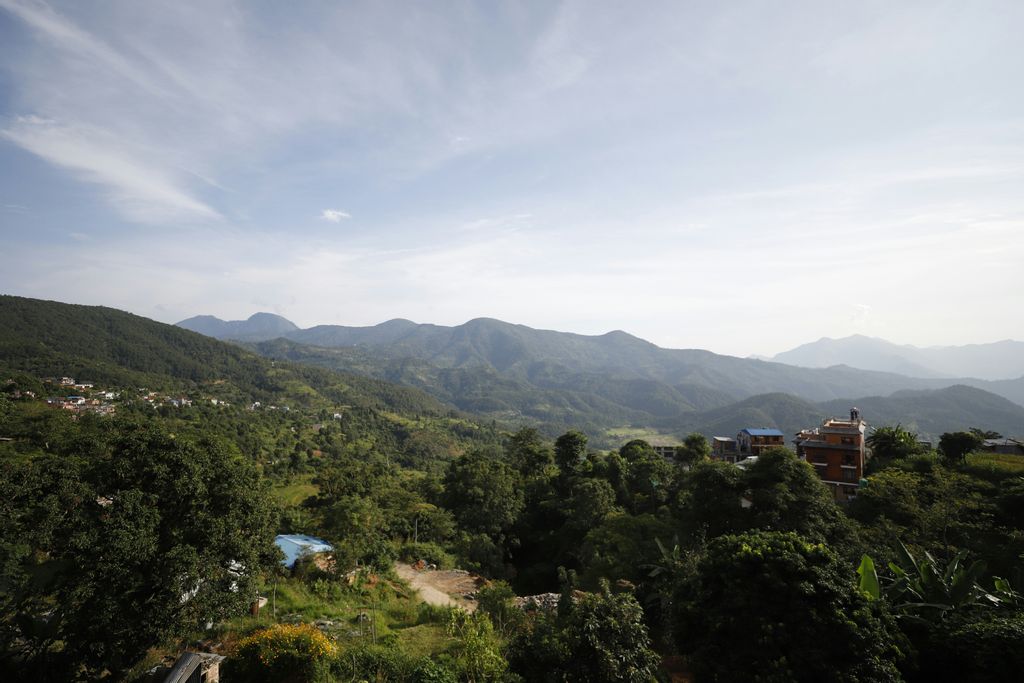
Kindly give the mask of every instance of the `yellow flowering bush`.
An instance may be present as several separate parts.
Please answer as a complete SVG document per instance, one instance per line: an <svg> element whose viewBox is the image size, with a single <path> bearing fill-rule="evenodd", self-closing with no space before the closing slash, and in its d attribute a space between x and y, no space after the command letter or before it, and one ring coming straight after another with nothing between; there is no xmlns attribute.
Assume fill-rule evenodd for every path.
<svg viewBox="0 0 1024 683"><path fill-rule="evenodd" d="M228 680L300 683L318 681L326 676L331 660L337 655L338 647L334 642L311 624L278 624L255 632L239 641L235 653L229 660L226 670Z"/></svg>

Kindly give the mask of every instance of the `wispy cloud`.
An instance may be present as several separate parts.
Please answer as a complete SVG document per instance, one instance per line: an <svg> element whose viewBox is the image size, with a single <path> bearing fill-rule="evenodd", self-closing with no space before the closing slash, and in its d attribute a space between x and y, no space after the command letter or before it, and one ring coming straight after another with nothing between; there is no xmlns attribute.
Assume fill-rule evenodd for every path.
<svg viewBox="0 0 1024 683"><path fill-rule="evenodd" d="M24 21L35 30L54 47L78 58L83 58L101 64L107 69L145 89L155 90L153 81L139 68L104 42L78 27L42 0L0 0L0 7L9 11Z"/></svg>
<svg viewBox="0 0 1024 683"><path fill-rule="evenodd" d="M351 215L347 212L336 209L325 209L320 213L320 218L325 221L333 223L339 223L343 220L350 219Z"/></svg>
<svg viewBox="0 0 1024 683"><path fill-rule="evenodd" d="M1024 3L995 0L992 9L915 3L896 11L863 4L825 7L815 0L744 5L656 2L642 14L625 5L564 2L395 5L377 2L249 4L229 0L78 3L40 0L0 0L0 55L6 76L0 86L0 161L15 163L0 170L0 223L25 233L0 285L55 297L67 290L33 266L58 242L94 301L155 313L154 301L186 318L217 302L216 314L246 317L255 305L280 309L304 322L372 323L393 315L447 323L487 314L544 327L598 332L621 327L670 346L703 345L745 354L851 332L857 321L872 332L917 343L956 343L949 335L973 329L1020 338L1023 323L1001 313L1021 307L1016 265L1024 258L1021 187L1024 176L1024 90L1011 88L1024 49L1014 29L1024 20ZM24 164L25 151L83 186L31 184L53 175ZM323 293L347 305L327 320ZM37 239L26 233L22 204L30 206ZM953 308L966 310L971 323L946 320ZM871 315L862 320L851 301L871 304ZM134 230L141 223L174 226L175 230Z"/></svg>
<svg viewBox="0 0 1024 683"><path fill-rule="evenodd" d="M167 169L156 168L142 160L142 155L106 131L84 126L69 126L35 116L17 118L10 127L0 130L0 135L52 163L70 170L85 180L104 186L112 203L131 219L141 222L166 222L183 218L216 219L220 217L217 211L189 194Z"/></svg>

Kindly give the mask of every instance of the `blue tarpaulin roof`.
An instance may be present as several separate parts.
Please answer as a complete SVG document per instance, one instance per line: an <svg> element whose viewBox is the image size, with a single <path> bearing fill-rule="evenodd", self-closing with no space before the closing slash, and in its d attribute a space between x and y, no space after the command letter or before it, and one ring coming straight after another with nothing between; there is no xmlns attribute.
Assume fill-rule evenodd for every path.
<svg viewBox="0 0 1024 683"><path fill-rule="evenodd" d="M752 436L784 436L783 432L777 429L753 428L744 428L742 431Z"/></svg>
<svg viewBox="0 0 1024 683"><path fill-rule="evenodd" d="M330 551L334 548L324 540L311 536L299 534L290 534L288 535L278 535L275 539L275 544L281 549L285 556L282 564L290 569L301 556Z"/></svg>

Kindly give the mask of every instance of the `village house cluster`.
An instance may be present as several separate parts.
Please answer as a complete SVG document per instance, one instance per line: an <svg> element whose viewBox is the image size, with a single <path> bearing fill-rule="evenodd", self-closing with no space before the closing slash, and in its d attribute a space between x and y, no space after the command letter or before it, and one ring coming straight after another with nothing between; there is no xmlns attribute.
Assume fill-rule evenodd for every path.
<svg viewBox="0 0 1024 683"><path fill-rule="evenodd" d="M98 387L91 381L77 381L72 377L64 376L59 378L46 378L42 381L48 386L53 386L56 391L44 401L49 405L75 414L90 413L101 415L110 415L115 414L117 407L114 401L124 398L124 391ZM192 406L194 399L186 395L178 393L172 394L162 393L142 388L137 391L137 400L156 409L162 407L180 408ZM11 398L37 398L34 392L17 390L11 394ZM217 399L209 399L213 405L230 406L228 402ZM76 393L68 393L73 389Z"/></svg>
<svg viewBox="0 0 1024 683"><path fill-rule="evenodd" d="M798 457L812 465L821 479L831 490L836 502L848 502L854 499L862 480L869 452L866 446L867 422L862 419L858 408L851 408L848 419L831 417L824 419L819 426L801 430L792 441ZM784 432L771 428L744 428L733 437L715 436L712 440L712 459L738 464L748 462L770 448L787 447Z"/></svg>
<svg viewBox="0 0 1024 683"><path fill-rule="evenodd" d="M46 398L46 403L51 406L68 411L74 414L91 413L102 415L113 415L116 411L116 407L111 401L119 397L119 392L105 390L96 387L93 382L83 381L77 381L71 377L64 376L60 378L50 378L44 379L44 384L51 385L56 385L65 390L73 389L78 393L61 396L56 395Z"/></svg>

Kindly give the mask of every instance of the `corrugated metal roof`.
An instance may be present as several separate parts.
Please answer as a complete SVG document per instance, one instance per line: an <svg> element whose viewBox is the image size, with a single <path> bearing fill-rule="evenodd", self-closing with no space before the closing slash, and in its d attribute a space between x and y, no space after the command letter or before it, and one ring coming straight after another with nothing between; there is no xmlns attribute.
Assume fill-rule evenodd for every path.
<svg viewBox="0 0 1024 683"><path fill-rule="evenodd" d="M784 436L783 432L777 429L755 428L746 428L741 431L752 436Z"/></svg>
<svg viewBox="0 0 1024 683"><path fill-rule="evenodd" d="M281 549L285 556L282 565L291 568L302 555L332 551L333 547L322 539L302 534L290 534L288 535L278 535L275 539L275 544Z"/></svg>
<svg viewBox="0 0 1024 683"><path fill-rule="evenodd" d="M1024 446L1024 443L1016 439L1008 438L1001 438L997 439L985 439L982 445L991 447L996 446Z"/></svg>
<svg viewBox="0 0 1024 683"><path fill-rule="evenodd" d="M188 652L179 657L172 669L164 680L164 683L185 683L199 667L203 660L197 654Z"/></svg>
<svg viewBox="0 0 1024 683"><path fill-rule="evenodd" d="M224 656L208 653L185 652L180 656L164 681L164 683L189 683L202 680L202 674L215 665L219 665L225 658Z"/></svg>

